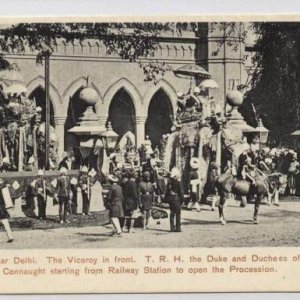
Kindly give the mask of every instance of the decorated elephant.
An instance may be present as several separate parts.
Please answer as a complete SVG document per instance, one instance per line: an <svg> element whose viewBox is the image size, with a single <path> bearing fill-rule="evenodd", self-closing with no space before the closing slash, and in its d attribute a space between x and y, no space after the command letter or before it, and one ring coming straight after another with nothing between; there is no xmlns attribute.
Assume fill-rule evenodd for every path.
<svg viewBox="0 0 300 300"><path fill-rule="evenodd" d="M210 143L212 136L212 129L208 126L203 126L194 121L178 125L177 125L176 130L169 135L166 144L163 155L163 166L166 170L170 170L174 167L176 167L181 171L182 177L183 188L186 200L184 204L189 209L195 209L200 212L200 203L208 176L208 173L211 155L211 150Z"/></svg>

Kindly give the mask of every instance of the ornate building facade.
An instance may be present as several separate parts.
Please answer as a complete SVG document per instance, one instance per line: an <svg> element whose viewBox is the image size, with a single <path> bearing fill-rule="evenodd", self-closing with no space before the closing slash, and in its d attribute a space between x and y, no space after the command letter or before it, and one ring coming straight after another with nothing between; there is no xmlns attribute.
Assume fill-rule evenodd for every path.
<svg viewBox="0 0 300 300"><path fill-rule="evenodd" d="M100 42L96 40L86 40L81 43L69 43L59 42L50 59L50 88L51 110L51 122L57 133L59 140L59 151L61 155L69 147L76 147L76 138L67 131L76 125L85 108L79 97L79 93L86 86L88 77L90 84L98 94L99 99L95 109L99 120L99 125L105 127L108 120L112 123L113 129L121 136L128 131L132 131L136 137L137 146L142 143L147 134L152 141L152 145L158 144L162 134L169 132L177 109L177 91L187 92L193 84L190 80L176 77L173 72L167 72L156 84L151 81L145 81L145 76L139 62L130 62L122 59L115 53L108 53L106 47ZM227 90L231 89L247 81L249 66L245 66L245 43L233 34L229 38L235 43L219 43L223 39L222 32L216 31L211 32L209 23L202 23L198 33L186 32L166 34L160 38L160 42L155 55L150 59L140 61L146 63L151 61L164 62L175 70L185 64L199 64L209 71L219 86L216 97L223 101ZM44 67L36 65L36 54L28 49L24 55L7 55L8 60L18 64L27 87L29 98L34 98L38 106L45 108L44 91Z"/></svg>

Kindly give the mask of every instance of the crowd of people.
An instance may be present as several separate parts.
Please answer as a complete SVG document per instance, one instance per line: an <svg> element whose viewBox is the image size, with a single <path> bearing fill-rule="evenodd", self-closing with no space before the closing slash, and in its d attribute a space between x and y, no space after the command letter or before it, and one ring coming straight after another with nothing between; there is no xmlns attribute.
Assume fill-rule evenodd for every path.
<svg viewBox="0 0 300 300"><path fill-rule="evenodd" d="M300 170L297 152L293 150L286 148L272 148L266 147L261 150L257 150L253 151L252 150L246 151L239 157L240 162L239 164L240 168L236 171L238 176L244 179L248 178L251 182L251 183L255 184L255 173L264 174L271 174L278 173L287 175L288 181L286 192L286 194L295 195L296 193L296 177Z"/></svg>
<svg viewBox="0 0 300 300"><path fill-rule="evenodd" d="M95 181L100 180L103 187L104 206L108 209L114 229L113 235L121 236L123 232L134 232L137 226L147 230L155 207L162 202L168 203L170 211L170 230L174 232L181 232L181 208L187 206L182 183L182 175L179 169L174 168L169 172L163 168L162 157L158 149L153 149L147 136L145 142L138 150L138 163L130 163L125 159L124 163L120 164L116 153L110 154L110 174L99 176L94 169L90 170L85 166L80 167L80 175L75 181L68 176L68 171L76 168L74 154L71 148L59 165L60 174L54 187L45 181L44 171L38 170L37 175L31 184L31 198L37 206L37 217L41 220L47 220L47 196L52 195L54 203L58 205L59 223L69 223L68 215L80 213L84 215L89 215L89 207ZM248 180L252 185L256 184L257 175L277 173L286 174L288 178L287 194L296 195L296 177L300 170L300 167L296 151L285 148L269 148L255 149L250 145L249 149L244 151L238 158L238 165L231 160L227 160L226 166L221 169L221 173L230 173L238 178ZM9 216L3 194L0 192L0 217L8 236L8 240L10 243L13 239L8 220ZM191 199L199 196L197 192L193 190L192 182L194 177L190 173L190 200L198 203L199 199ZM77 211L77 202L80 195L82 203L82 212ZM5 182L0 180L1 189L5 188ZM211 167L216 163L212 156Z"/></svg>
<svg viewBox="0 0 300 300"><path fill-rule="evenodd" d="M111 160L110 173L107 177L110 187L105 198L105 206L109 209L112 222L114 226L116 235L121 235L122 232L132 232L136 230L134 228L140 220L142 229L148 229L149 222L153 215L153 205L165 202L169 203L170 211L170 230L176 232L181 232L180 211L184 198L180 172L176 167L169 172L163 168L162 158L163 152L159 150L159 146L152 149L151 141L147 135L145 140L137 151L134 161L130 163L127 159L130 155L125 155L125 160L124 164L118 162L117 156L114 154L110 156ZM163 149L167 137L163 135L160 149Z"/></svg>
<svg viewBox="0 0 300 300"><path fill-rule="evenodd" d="M111 185L106 198L106 206L109 210L111 219L114 226L116 235L121 235L122 232L130 232L134 231L134 225L138 218L141 217L143 229L147 230L149 225L149 221L152 216L153 212L152 210L158 196L156 183L151 182L151 173L148 171L143 171L141 176L133 170L127 170L122 173L118 173L115 175L108 175L108 179ZM181 232L181 218L180 214L183 201L183 191L180 179L180 172L177 168L173 168L169 175L163 200L169 203L170 211L170 230L174 232Z"/></svg>

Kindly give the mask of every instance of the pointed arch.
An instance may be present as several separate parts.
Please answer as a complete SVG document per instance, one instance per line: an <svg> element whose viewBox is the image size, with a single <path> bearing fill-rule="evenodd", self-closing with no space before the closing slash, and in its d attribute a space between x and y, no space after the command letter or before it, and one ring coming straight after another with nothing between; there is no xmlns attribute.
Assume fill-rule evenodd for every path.
<svg viewBox="0 0 300 300"><path fill-rule="evenodd" d="M62 115L62 111L61 109L63 105L61 97L56 87L51 83L50 84L50 92L49 90L50 95L50 99L53 106L54 114L55 116L60 115ZM30 95L35 90L40 87L40 88L45 89L45 79L43 76L39 76L31 80L27 85L28 95Z"/></svg>
<svg viewBox="0 0 300 300"><path fill-rule="evenodd" d="M62 98L63 96L63 103L65 107L66 110L66 112L68 107L70 99L79 89L86 87L87 83L87 76L81 76L69 84L68 86L63 93ZM103 100L102 96L97 86L92 82L91 81L91 86L97 93L99 97L99 102L102 102ZM98 109L96 105L96 107L96 112Z"/></svg>
<svg viewBox="0 0 300 300"><path fill-rule="evenodd" d="M124 88L120 88L115 94L110 102L108 114L108 118L111 123L113 130L118 134L120 138L129 131L136 135L136 109L132 97Z"/></svg>
<svg viewBox="0 0 300 300"><path fill-rule="evenodd" d="M101 114L106 115L108 115L108 112L110 104L115 95L122 89L126 91L131 98L133 102L135 110L136 111L141 111L143 110L142 99L141 95L139 91L132 82L125 78L121 78L118 80L109 87L105 93L103 99L103 105L101 108Z"/></svg>
<svg viewBox="0 0 300 300"><path fill-rule="evenodd" d="M156 91L151 98L150 102L148 106L147 117L145 125L145 132L149 137L151 141L153 147L159 147L160 149L161 144L161 140L163 135L171 132L172 127L174 119L174 111L170 97L162 87L159 87Z"/></svg>
<svg viewBox="0 0 300 300"><path fill-rule="evenodd" d="M159 90L163 90L169 98L171 106L172 106L173 115L174 117L177 109L177 98L178 100L177 94L175 89L168 81L164 79L160 79L156 85L153 84L146 92L144 98L144 104L146 108L145 111L147 112L149 108L150 102L153 97Z"/></svg>

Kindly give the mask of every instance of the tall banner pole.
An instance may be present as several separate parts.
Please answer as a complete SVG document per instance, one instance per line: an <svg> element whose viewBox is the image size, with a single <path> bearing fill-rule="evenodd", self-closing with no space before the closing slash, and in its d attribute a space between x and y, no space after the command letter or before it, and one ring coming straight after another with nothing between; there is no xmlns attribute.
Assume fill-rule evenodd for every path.
<svg viewBox="0 0 300 300"><path fill-rule="evenodd" d="M45 57L45 96L46 108L45 127L45 169L49 171L49 154L50 134L50 104L49 91L50 83L49 76L50 78L49 61L49 56L50 56L49 52L46 52Z"/></svg>
<svg viewBox="0 0 300 300"><path fill-rule="evenodd" d="M216 163L218 167L218 173L220 176L221 172L221 161L222 157L221 159L222 143L222 131L220 130L217 134L217 141L216 158Z"/></svg>

